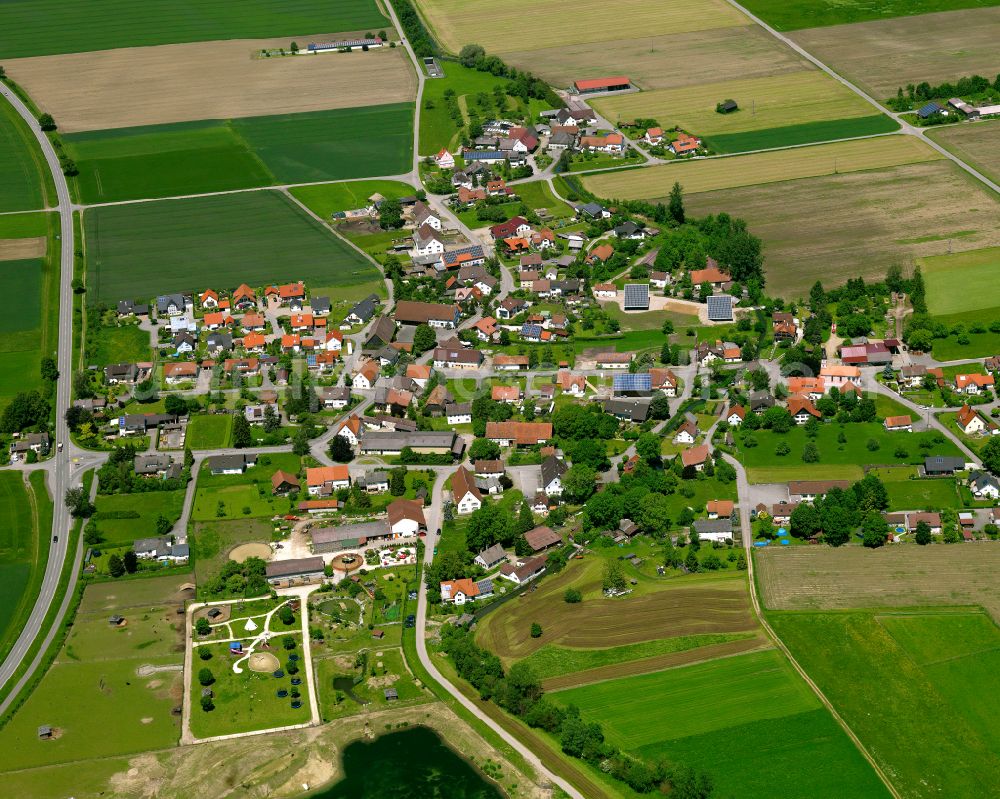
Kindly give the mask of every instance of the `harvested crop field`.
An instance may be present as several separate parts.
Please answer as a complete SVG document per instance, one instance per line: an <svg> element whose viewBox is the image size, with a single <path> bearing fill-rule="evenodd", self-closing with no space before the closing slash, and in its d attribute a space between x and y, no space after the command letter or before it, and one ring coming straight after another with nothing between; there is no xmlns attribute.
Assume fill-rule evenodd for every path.
<svg viewBox="0 0 1000 799"><path fill-rule="evenodd" d="M920 257L1000 245L1000 231L996 224L1000 210L997 199L973 178L947 160L837 175L687 196L687 209L696 216L728 210L747 220L750 230L763 239L769 290L782 297L804 296L817 278L832 286L850 277L883 278L890 264L907 264ZM934 185L934 193L925 191L928 185Z"/></svg>
<svg viewBox="0 0 1000 799"><path fill-rule="evenodd" d="M985 542L966 546L935 545L926 547L903 545L870 550L859 547L798 547L755 552L763 601L767 608L774 610L836 610L856 608L907 607L926 605L982 605L995 619L1000 619L1000 546Z"/></svg>
<svg viewBox="0 0 1000 799"><path fill-rule="evenodd" d="M5 61L6 72L22 85L42 109L53 114L64 133L200 120L272 115L413 101L417 82L403 48L387 48L362 52L264 58L253 58L261 47L288 46L287 40L237 40L112 50Z"/></svg>
<svg viewBox="0 0 1000 799"><path fill-rule="evenodd" d="M154 296L160 293L195 290L204 285L206 270L210 268L215 284L236 286L243 281L256 286L270 281L299 279L324 285L366 282L378 274L374 266L328 229L320 225L280 192L268 191L92 208L84 214L87 242L87 301L113 303L123 297ZM189 446L196 447L193 431L189 431Z"/></svg>
<svg viewBox="0 0 1000 799"><path fill-rule="evenodd" d="M930 137L995 182L1000 182L1000 120L984 120L974 124L949 126L934 130Z"/></svg>
<svg viewBox="0 0 1000 799"><path fill-rule="evenodd" d="M23 259L41 258L45 255L47 240L44 236L34 238L6 239L0 240L0 261L5 261Z"/></svg>
<svg viewBox="0 0 1000 799"><path fill-rule="evenodd" d="M273 36L295 37L303 31L327 29L347 31L388 28L389 23L374 0L341 0L334 4L321 0L297 0L293 3L276 0L200 0L196 3L177 3L170 0L89 0L85 3L68 0L5 0L0 6L0 57L4 58L185 42Z"/></svg>
<svg viewBox="0 0 1000 799"><path fill-rule="evenodd" d="M815 121L869 116L876 112L873 106L818 69L766 77L730 80L683 87L612 96L593 101L593 106L607 119L655 118L665 129L677 126L700 136L766 129ZM736 100L740 107L738 111L728 114L716 113L716 103L728 98Z"/></svg>
<svg viewBox="0 0 1000 799"><path fill-rule="evenodd" d="M633 0L612 4L596 0L584 0L575 3L568 0L545 0L519 8L516 12L498 18L495 4L487 0L420 0L419 4L425 18L443 45L456 53L466 44L476 41L490 53L503 53L563 46L567 44L609 41L621 38L623 20L628 20L628 30L642 33L645 37L747 24L747 18L723 0L692 0L686 3L654 4ZM618 67L609 67L605 73L618 74ZM484 25L484 19L490 19L492 24Z"/></svg>
<svg viewBox="0 0 1000 799"><path fill-rule="evenodd" d="M682 586L662 584L641 595L619 599L606 599L600 593L602 560L594 558L582 563L575 561L563 572L542 584L539 589L485 617L477 627L477 641L506 661L526 657L546 643L577 648L596 648L611 647L675 636L755 630L756 626L749 608L746 585L742 580L718 580L686 583ZM563 601L562 595L569 584L579 588L585 597L582 603L570 604ZM542 638L530 638L529 631L532 622L539 622L545 631Z"/></svg>
<svg viewBox="0 0 1000 799"><path fill-rule="evenodd" d="M871 139L810 146L786 150L737 156L738 160L718 158L661 165L644 169L590 176L583 179L586 188L599 197L622 199L643 199L666 198L674 182L679 181L687 194L801 179L827 175L877 169L940 159L941 155L915 138L908 136L886 136Z"/></svg>
<svg viewBox="0 0 1000 799"><path fill-rule="evenodd" d="M600 77L609 74L608 53L614 52L614 69L628 76L634 84L645 90L664 89L742 78L756 78L810 69L812 65L758 26L727 27L648 37L633 37L610 41L567 44L546 49L508 52L503 58L506 62L534 73L557 87L568 87L577 79Z"/></svg>
<svg viewBox="0 0 1000 799"><path fill-rule="evenodd" d="M921 16L912 16L797 31L791 37L806 50L880 100L895 96L897 88L926 81L934 85L945 81L952 82L965 75L981 74L993 79L998 71L997 50L997 31L1000 26L1000 7L962 10Z"/></svg>

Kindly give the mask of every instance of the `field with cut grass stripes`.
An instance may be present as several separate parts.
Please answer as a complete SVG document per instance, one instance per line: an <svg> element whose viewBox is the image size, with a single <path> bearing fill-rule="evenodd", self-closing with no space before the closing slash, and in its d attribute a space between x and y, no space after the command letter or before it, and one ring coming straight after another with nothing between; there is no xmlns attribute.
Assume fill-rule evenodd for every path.
<svg viewBox="0 0 1000 799"><path fill-rule="evenodd" d="M45 207L43 165L41 154L34 136L6 98L0 100L0 212L39 209ZM4 7L0 3L0 17ZM0 31L4 27L0 21Z"/></svg>
<svg viewBox="0 0 1000 799"><path fill-rule="evenodd" d="M928 310L935 315L967 313L1000 307L1000 246L958 253L924 258L919 261L927 288ZM969 292L968 286L976 286L975 291Z"/></svg>
<svg viewBox="0 0 1000 799"><path fill-rule="evenodd" d="M351 31L387 27L389 23L379 10L375 0L343 0L335 4L314 0L299 0L291 4L275 0L200 0L196 3L177 3L166 0L144 0L139 5L129 0L91 0L85 4L71 0L5 0L0 6L0 58L7 58L197 41L301 35L326 31Z"/></svg>
<svg viewBox="0 0 1000 799"><path fill-rule="evenodd" d="M713 134L705 137L705 144L714 152L725 154L803 145L840 139L894 132L899 129L898 123L883 114L849 119L838 119L818 121L760 130L725 134Z"/></svg>
<svg viewBox="0 0 1000 799"><path fill-rule="evenodd" d="M245 282L256 287L270 281L304 280L326 286L336 282L350 284L369 281L378 274L375 268L330 231L321 226L288 198L276 192L252 192L222 196L93 208L84 213L87 240L88 302L116 303L122 297L151 297L160 293L199 290L211 274L212 285L235 286Z"/></svg>

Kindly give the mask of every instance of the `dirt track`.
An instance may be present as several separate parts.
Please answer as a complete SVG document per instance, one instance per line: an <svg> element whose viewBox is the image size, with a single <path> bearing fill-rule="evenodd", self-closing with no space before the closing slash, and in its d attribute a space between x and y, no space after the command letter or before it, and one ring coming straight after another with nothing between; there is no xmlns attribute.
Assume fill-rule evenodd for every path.
<svg viewBox="0 0 1000 799"><path fill-rule="evenodd" d="M146 47L11 60L4 63L9 75L22 85L43 110L53 114L63 132L73 132L206 119L220 119L310 111L409 101L415 97L415 79L402 48L262 59L252 57L263 47L289 46L288 39L274 40L243 40ZM321 35L300 37L300 44L335 37Z"/></svg>

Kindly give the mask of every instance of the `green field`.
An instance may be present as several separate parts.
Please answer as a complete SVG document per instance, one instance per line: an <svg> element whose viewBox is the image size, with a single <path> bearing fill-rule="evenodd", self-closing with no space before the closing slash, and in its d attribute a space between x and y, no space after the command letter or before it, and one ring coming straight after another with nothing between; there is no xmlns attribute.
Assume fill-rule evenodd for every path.
<svg viewBox="0 0 1000 799"><path fill-rule="evenodd" d="M257 518L230 521L217 519L210 522L193 522L190 540L193 554L195 558L195 575L198 582L203 583L215 575L227 559L230 551L237 546L244 543L269 541L272 533L272 527L270 522Z"/></svg>
<svg viewBox="0 0 1000 799"><path fill-rule="evenodd" d="M959 314L1000 308L1000 246L952 254L922 258L918 261L924 277L927 292L929 312L935 315ZM975 292L968 291L969 286L975 286Z"/></svg>
<svg viewBox="0 0 1000 799"><path fill-rule="evenodd" d="M287 498L272 496L270 480L275 471L281 469L292 474L299 473L301 462L299 456L288 453L274 453L260 456L256 465L241 475L212 475L205 461L198 474L198 484L191 516L193 521L208 521L216 519L267 517L286 514L292 509Z"/></svg>
<svg viewBox="0 0 1000 799"><path fill-rule="evenodd" d="M886 481L886 487L890 503L889 510L925 510L955 508L962 507L953 479L916 479L914 480Z"/></svg>
<svg viewBox="0 0 1000 799"><path fill-rule="evenodd" d="M354 676L358 671L343 668L334 658L319 659L315 664L318 698L323 719L327 721L364 711L369 712L422 703L431 699L431 695L415 682L403 659L402 650L398 648L382 648L381 643L377 652L369 652L369 662L375 670L375 676L370 676L352 688L352 692L362 704L334 688L333 681L336 677ZM385 699L384 688L390 686L397 691L398 699L390 702ZM337 702L338 693L343 698Z"/></svg>
<svg viewBox="0 0 1000 799"><path fill-rule="evenodd" d="M817 121L753 131L705 136L705 143L713 151L724 154L793 146L896 131L899 127L898 123L883 114L856 118Z"/></svg>
<svg viewBox="0 0 1000 799"><path fill-rule="evenodd" d="M414 186L397 181L381 180L361 180L357 181L296 187L289 190L292 195L320 217L327 219L337 212L367 207L369 197L377 192L388 199L396 199L415 194ZM396 232L393 237L399 237Z"/></svg>
<svg viewBox="0 0 1000 799"><path fill-rule="evenodd" d="M101 327L96 337L93 357L88 361L100 366L125 362L150 361L152 357L149 332L142 330L136 325L123 325L119 327Z"/></svg>
<svg viewBox="0 0 1000 799"><path fill-rule="evenodd" d="M338 237L317 223L290 200L277 192L250 192L223 196L92 208L85 215L88 270L88 300L112 304L122 297L153 296L159 293L202 289L206 284L206 263L212 263L211 284L235 286L244 281L251 285L298 279L326 286L335 281L350 284L367 281L377 274L373 267Z"/></svg>
<svg viewBox="0 0 1000 799"><path fill-rule="evenodd" d="M550 693L550 697L562 705L577 704L585 719L600 720L608 741L647 759L662 757L707 771L715 786L714 797L788 797L887 796L874 774L805 684L776 650L768 650Z"/></svg>
<svg viewBox="0 0 1000 799"><path fill-rule="evenodd" d="M0 239L6 239L29 238L46 236L48 231L48 215L43 213L0 214Z"/></svg>
<svg viewBox="0 0 1000 799"><path fill-rule="evenodd" d="M9 304L8 309L0 319L0 333L6 337L10 334L32 331L37 335L42 305L42 278L45 262L41 259L26 259L0 262L0 296L17 298L17 302Z"/></svg>
<svg viewBox="0 0 1000 799"><path fill-rule="evenodd" d="M231 414L218 414L206 415L198 414L190 417L186 433L186 446L192 450L203 449L217 449L229 446L233 420Z"/></svg>
<svg viewBox="0 0 1000 799"><path fill-rule="evenodd" d="M30 489L26 484L20 472L0 471L0 657L5 657L27 618L38 592L48 552L52 522L52 502L46 489L44 472L32 472Z"/></svg>
<svg viewBox="0 0 1000 799"><path fill-rule="evenodd" d="M17 211L43 208L46 204L43 192L46 181L42 157L34 136L25 123L5 99L0 104L0 211ZM4 6L0 6L0 20L2 20ZM0 32L6 27L0 21Z"/></svg>
<svg viewBox="0 0 1000 799"><path fill-rule="evenodd" d="M992 687L1000 660L1000 632L988 616L978 611L913 611L907 612L771 613L771 624L868 749L905 797L980 796L984 785L996 785L1000 779L1000 760L994 744L999 731L1000 703Z"/></svg>
<svg viewBox="0 0 1000 799"><path fill-rule="evenodd" d="M0 57L7 58L188 42L246 38L263 38L338 31L353 31L387 27L389 23L373 0L347 0L333 5L317 0L300 0L293 4L272 0L244 0L237 4L228 0L206 0L193 4L180 5L164 0L148 0L137 6L128 0L96 0L83 4L69 0L9 0L0 5Z"/></svg>
<svg viewBox="0 0 1000 799"><path fill-rule="evenodd" d="M212 120L79 133L65 136L67 149L79 165L78 190L82 201L91 203L146 198L155 198L266 186L274 184L346 179L408 171L411 162L413 105L403 103L376 106L225 120Z"/></svg>
<svg viewBox="0 0 1000 799"><path fill-rule="evenodd" d="M140 493L112 495L98 495L96 502L97 511L93 517L106 545L130 545L135 539L157 535L156 522L161 515L173 523L180 517L184 501L185 491L177 491L155 491ZM104 518L105 514L123 513L134 512L139 514L138 518Z"/></svg>
<svg viewBox="0 0 1000 799"><path fill-rule="evenodd" d="M779 31L784 31L884 19L895 17L998 5L996 0L747 0L744 4L747 9Z"/></svg>
<svg viewBox="0 0 1000 799"><path fill-rule="evenodd" d="M175 612L184 600L176 588L190 576L179 576L88 586L65 643L51 668L14 717L0 732L0 744L7 753L0 768L5 771L83 759L162 749L176 744L180 723L169 711L178 703L174 688L180 681L180 671L166 671L139 678L135 670L143 664L162 665L182 663L182 620ZM47 741L38 740L36 728L44 723L56 728L56 739ZM118 613L126 618L127 624L119 628L109 627L108 616Z"/></svg>

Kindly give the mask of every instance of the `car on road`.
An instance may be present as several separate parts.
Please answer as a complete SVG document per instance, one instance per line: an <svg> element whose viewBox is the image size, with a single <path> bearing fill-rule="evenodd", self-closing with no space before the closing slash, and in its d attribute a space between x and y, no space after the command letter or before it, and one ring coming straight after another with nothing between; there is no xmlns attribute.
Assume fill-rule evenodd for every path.
<svg viewBox="0 0 1000 799"><path fill-rule="evenodd" d="M53 539L52 537L53 542L58 542L58 535L53 535Z"/></svg>
<svg viewBox="0 0 1000 799"><path fill-rule="evenodd" d="M57 450L61 452L63 449L63 442L58 442L57 446Z"/></svg>

